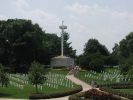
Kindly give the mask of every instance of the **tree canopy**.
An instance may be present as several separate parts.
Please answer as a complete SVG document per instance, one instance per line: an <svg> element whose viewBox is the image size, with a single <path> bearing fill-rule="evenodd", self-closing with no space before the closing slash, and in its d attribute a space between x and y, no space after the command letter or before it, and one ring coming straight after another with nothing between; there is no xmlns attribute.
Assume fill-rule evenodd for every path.
<svg viewBox="0 0 133 100"><path fill-rule="evenodd" d="M61 40L62 39L55 34L47 33L46 33L43 31L41 27L37 24L33 24L31 20L19 19L9 19L5 21L5 20L0 21L0 63L1 63L6 66L10 67L13 71L22 72L28 71L30 65L32 61L37 61L46 65L49 65L51 57L53 57L60 54ZM65 54L70 56L75 58L76 52L71 46L71 43L68 43L69 36L66 33L64 40L65 38L64 42Z"/></svg>
<svg viewBox="0 0 133 100"><path fill-rule="evenodd" d="M132 68L133 70L133 61L132 63L133 57L133 32L130 33L124 38L126 39L121 40L119 44L118 51L117 51L119 58L119 63L121 71L125 73L129 73L130 72L131 74L131 70L133 74Z"/></svg>
<svg viewBox="0 0 133 100"><path fill-rule="evenodd" d="M85 44L84 53L84 54L88 55L86 54L91 54L100 53L102 55L108 56L109 55L109 51L108 50L104 45L100 44L98 40L94 39L89 39L87 43Z"/></svg>
<svg viewBox="0 0 133 100"><path fill-rule="evenodd" d="M85 44L84 53L78 57L77 62L80 66L86 69L98 71L96 72L99 72L104 69L105 60L110 53L109 52L105 46L99 43L99 41L95 39L89 39L87 43Z"/></svg>

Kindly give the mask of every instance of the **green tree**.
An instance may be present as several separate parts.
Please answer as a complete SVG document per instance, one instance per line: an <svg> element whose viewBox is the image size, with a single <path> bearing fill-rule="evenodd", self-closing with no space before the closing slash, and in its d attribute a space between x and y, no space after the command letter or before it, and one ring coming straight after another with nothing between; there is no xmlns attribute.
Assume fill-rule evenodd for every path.
<svg viewBox="0 0 133 100"><path fill-rule="evenodd" d="M50 61L52 57L59 56L61 53L61 37L59 37L55 34L53 34L47 33L43 35L43 51L46 52L42 54L41 52L40 57L41 58L43 56L42 62L47 62L44 64L48 64L46 65L50 64ZM72 43L68 43L69 36L68 33L65 33L64 36L64 55L69 56L75 58L76 54L76 50L73 50L72 46L70 46L71 44Z"/></svg>
<svg viewBox="0 0 133 100"><path fill-rule="evenodd" d="M119 44L118 54L119 58L119 65L122 73L127 73L131 70L133 69L132 65L133 66L132 58L133 60L133 32L132 32L128 34L125 39L121 40Z"/></svg>
<svg viewBox="0 0 133 100"><path fill-rule="evenodd" d="M94 39L89 39L87 43L86 44L85 43L84 54L88 55L86 54L100 53L102 55L108 56L109 55L109 51L108 50L104 45L100 44L98 40Z"/></svg>
<svg viewBox="0 0 133 100"><path fill-rule="evenodd" d="M64 35L64 54L67 56L71 56L69 57L75 58L76 56L76 50L73 49L71 45L72 42L68 42L69 38L69 34L65 32Z"/></svg>
<svg viewBox="0 0 133 100"><path fill-rule="evenodd" d="M130 32L132 33L128 33L130 34L126 36L126 38L121 41L120 41L119 45L120 43L119 48L119 55L126 58L126 57L130 56L131 53L133 53L133 32Z"/></svg>
<svg viewBox="0 0 133 100"><path fill-rule="evenodd" d="M104 69L104 65L106 64L105 62L110 53L109 52L105 46L99 43L99 41L95 39L89 39L87 43L85 44L84 53L82 55L78 56L77 61L78 65L79 63L81 67L89 70L93 70L99 72Z"/></svg>
<svg viewBox="0 0 133 100"><path fill-rule="evenodd" d="M36 92L37 94L38 92L38 86L39 84L43 84L46 79L47 78L43 75L45 75L45 71L43 67L44 66L39 63L34 61L31 65L31 67L29 71L28 78L29 76L29 80L34 86L35 84Z"/></svg>
<svg viewBox="0 0 133 100"><path fill-rule="evenodd" d="M84 69L88 69L90 61L91 61L91 59L90 55L84 55L82 54L78 56L76 60L76 64L83 68Z"/></svg>
<svg viewBox="0 0 133 100"><path fill-rule="evenodd" d="M1 63L0 66L0 82L3 88L5 85L7 87L9 83L9 79L7 74L4 70L4 67Z"/></svg>
<svg viewBox="0 0 133 100"><path fill-rule="evenodd" d="M0 34L1 38L0 40L3 41L0 45L1 48L4 52L0 54L2 55L0 60L1 63L7 66L11 66L12 68L10 69L13 69L18 72L24 72L28 70L28 66L29 67L31 62L38 59L38 53L40 53L42 45L42 38L43 32L41 28L40 28L38 24L31 24L33 23L29 20L17 19L9 19L6 21L0 21Z"/></svg>
<svg viewBox="0 0 133 100"><path fill-rule="evenodd" d="M112 53L113 55L118 56L119 52L119 46L116 42L114 46L112 49L113 50Z"/></svg>
<svg viewBox="0 0 133 100"><path fill-rule="evenodd" d="M43 58L42 61L43 62L45 62L45 64L49 65L50 63L51 58L56 56L59 55L60 55L60 50L61 52L60 47L61 49L60 42L61 44L60 39L56 34L45 33L47 34L44 34L43 39L43 49L44 53L39 55Z"/></svg>
<svg viewBox="0 0 133 100"><path fill-rule="evenodd" d="M34 60L44 64L49 65L50 63L50 59L55 56L60 55L61 42L61 38L59 37L55 34L50 33L46 33L40 28L38 24L33 24L31 20L17 19L9 19L5 21L0 21L0 63L1 63L6 66L9 66L11 70L12 70L16 72L25 73L28 71L31 64ZM69 36L65 33L64 39L64 43L65 53L67 56L75 57L76 53L76 50L72 50L74 49L70 46L71 44L72 43L68 43Z"/></svg>
<svg viewBox="0 0 133 100"><path fill-rule="evenodd" d="M112 49L112 53L107 57L105 61L106 65L108 65L113 66L118 65L119 59L118 61L119 56L118 58L119 50L119 45L115 43L115 45Z"/></svg>
<svg viewBox="0 0 133 100"><path fill-rule="evenodd" d="M105 63L104 64L111 67L118 65L118 56L111 54L109 56L105 57Z"/></svg>
<svg viewBox="0 0 133 100"><path fill-rule="evenodd" d="M101 72L104 68L104 61L102 59L98 58L97 58L93 60L92 60L89 65L91 70L93 70L97 72Z"/></svg>

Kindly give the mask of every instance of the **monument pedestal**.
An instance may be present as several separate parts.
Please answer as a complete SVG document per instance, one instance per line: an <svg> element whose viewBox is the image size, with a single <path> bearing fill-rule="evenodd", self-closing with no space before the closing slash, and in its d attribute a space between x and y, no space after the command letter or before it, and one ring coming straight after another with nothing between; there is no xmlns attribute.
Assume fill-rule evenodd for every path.
<svg viewBox="0 0 133 100"><path fill-rule="evenodd" d="M66 56L56 56L58 57L53 57L51 60L51 66L54 67L69 67L74 66L74 59Z"/></svg>

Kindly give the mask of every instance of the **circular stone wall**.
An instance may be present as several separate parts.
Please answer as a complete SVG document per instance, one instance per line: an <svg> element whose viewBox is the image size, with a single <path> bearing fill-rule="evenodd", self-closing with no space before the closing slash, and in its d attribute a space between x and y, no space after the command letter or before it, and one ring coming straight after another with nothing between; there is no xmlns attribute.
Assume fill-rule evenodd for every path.
<svg viewBox="0 0 133 100"><path fill-rule="evenodd" d="M57 67L66 66L64 67L74 66L74 59L69 57L63 56L56 56L58 57L53 57L51 60L51 66L56 67Z"/></svg>

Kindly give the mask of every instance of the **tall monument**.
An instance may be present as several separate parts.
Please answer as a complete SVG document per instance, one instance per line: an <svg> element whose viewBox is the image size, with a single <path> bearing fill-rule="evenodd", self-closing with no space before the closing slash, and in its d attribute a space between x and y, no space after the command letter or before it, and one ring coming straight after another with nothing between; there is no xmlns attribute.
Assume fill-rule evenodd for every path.
<svg viewBox="0 0 133 100"><path fill-rule="evenodd" d="M61 34L61 56L63 56L64 52L64 30L67 29L67 26L63 25L64 21L62 21L62 25L58 27L60 28L62 33Z"/></svg>
<svg viewBox="0 0 133 100"><path fill-rule="evenodd" d="M68 26L64 25L64 21L62 21L62 25L59 26L59 29L61 29L61 55L56 57L53 57L51 60L51 66L54 67L67 67L74 66L74 59L66 56L64 56L64 30L68 28L66 27Z"/></svg>

